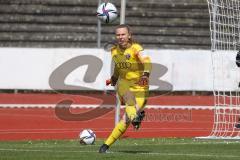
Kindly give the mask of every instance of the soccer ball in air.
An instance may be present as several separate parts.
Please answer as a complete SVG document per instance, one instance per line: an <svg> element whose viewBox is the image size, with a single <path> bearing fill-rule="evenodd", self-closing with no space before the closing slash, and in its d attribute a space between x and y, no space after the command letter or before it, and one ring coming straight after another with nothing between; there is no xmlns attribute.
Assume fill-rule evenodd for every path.
<svg viewBox="0 0 240 160"><path fill-rule="evenodd" d="M96 136L94 132L90 129L85 129L81 132L80 132L79 136L80 140L80 144L88 145L93 144L94 144L95 140L96 140Z"/></svg>
<svg viewBox="0 0 240 160"><path fill-rule="evenodd" d="M107 3L103 3L98 7L97 12L97 16L102 22L107 24L113 22L115 20L116 20L118 13L117 15L117 10L115 6L116 5L111 4L113 3L105 2Z"/></svg>

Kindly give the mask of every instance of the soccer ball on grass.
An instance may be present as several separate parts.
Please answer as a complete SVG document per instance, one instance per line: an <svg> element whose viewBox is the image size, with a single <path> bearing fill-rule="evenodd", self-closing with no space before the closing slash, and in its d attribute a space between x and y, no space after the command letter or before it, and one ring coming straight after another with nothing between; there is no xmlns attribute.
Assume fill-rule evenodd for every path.
<svg viewBox="0 0 240 160"><path fill-rule="evenodd" d="M93 144L94 144L94 143L96 139L96 134L90 129L84 129L84 130L80 132L79 136L80 140L80 144L88 145Z"/></svg>

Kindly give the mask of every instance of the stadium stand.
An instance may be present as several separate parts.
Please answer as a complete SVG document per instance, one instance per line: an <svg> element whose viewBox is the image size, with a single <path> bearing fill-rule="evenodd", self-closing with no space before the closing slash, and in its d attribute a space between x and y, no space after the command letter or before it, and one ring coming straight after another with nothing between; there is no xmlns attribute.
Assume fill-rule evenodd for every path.
<svg viewBox="0 0 240 160"><path fill-rule="evenodd" d="M89 0L87 1L81 0L0 0L0 47L42 47L53 48L65 47L69 48L76 47L80 48L87 47L97 47L97 26L96 9L98 4L98 0ZM141 43L146 48L179 49L210 49L209 17L206 0L132 0L127 2L126 17L126 23L132 26L135 34L135 39ZM103 24L102 31L102 44L107 42L113 40L113 27L119 23L119 19L110 25ZM115 4L120 11L120 1L113 0L109 1Z"/></svg>

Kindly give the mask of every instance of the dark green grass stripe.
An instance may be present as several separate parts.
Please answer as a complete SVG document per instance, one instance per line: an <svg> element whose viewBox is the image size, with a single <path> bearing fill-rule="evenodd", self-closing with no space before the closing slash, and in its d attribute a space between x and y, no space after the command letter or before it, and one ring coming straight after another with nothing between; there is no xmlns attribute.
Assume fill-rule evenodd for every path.
<svg viewBox="0 0 240 160"><path fill-rule="evenodd" d="M240 158L240 156L236 155L229 155L223 154L219 155L211 154L203 154L185 153L171 153L153 152L137 152L137 154L146 155L150 155L148 156L155 155L173 156L179 156L196 157L205 157L226 158ZM1 151L18 152L44 152L61 153L97 153L97 151L85 151L77 150L73 151L57 150L51 150L33 149L18 149L10 148L8 149L0 148L0 153ZM130 152L126 151L111 151L106 154L130 154L134 152L128 151Z"/></svg>

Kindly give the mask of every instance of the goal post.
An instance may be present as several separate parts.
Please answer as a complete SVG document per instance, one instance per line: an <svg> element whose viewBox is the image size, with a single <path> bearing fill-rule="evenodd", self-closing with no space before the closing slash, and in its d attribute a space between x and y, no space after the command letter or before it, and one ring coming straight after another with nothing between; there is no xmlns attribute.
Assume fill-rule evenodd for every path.
<svg viewBox="0 0 240 160"><path fill-rule="evenodd" d="M212 53L213 77L213 83L214 103L215 107L214 112L214 121L212 131L209 136L205 137L198 137L196 138L211 139L240 139L240 128L237 128L236 125L239 121L240 115L240 95L239 88L238 84L240 80L240 69L235 66L235 57L239 49L240 39L240 0L208 0L208 5L210 17L211 46ZM237 74L232 80L233 84L229 84L227 80L228 72L234 72L229 70L226 66L230 65L231 65L237 68L233 71ZM226 59L226 55L230 55L231 59ZM228 87L233 86L235 87Z"/></svg>

